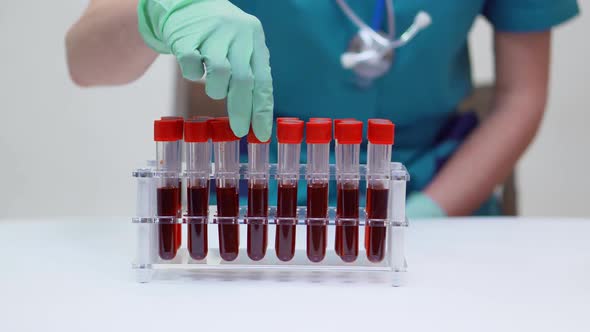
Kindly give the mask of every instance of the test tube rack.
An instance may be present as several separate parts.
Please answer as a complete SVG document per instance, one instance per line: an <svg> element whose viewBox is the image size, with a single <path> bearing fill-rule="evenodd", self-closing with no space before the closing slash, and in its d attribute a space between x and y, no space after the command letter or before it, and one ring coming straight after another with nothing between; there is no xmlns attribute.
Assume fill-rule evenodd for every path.
<svg viewBox="0 0 590 332"><path fill-rule="evenodd" d="M241 206L239 217L229 221L239 225L240 233L240 251L237 259L230 262L220 259L217 227L210 226L229 222L216 216L216 206L210 206L208 217L187 217L175 218L158 216L156 195L158 178L169 177L184 179L188 177L187 173L175 173L159 171L153 168L143 168L135 170L132 175L137 181L136 216L132 220L136 229L136 252L132 267L138 282L144 283L157 280L160 275L166 279L188 277L199 280L201 278L253 278L258 279L278 275L282 280L301 275L306 275L314 280L320 278L340 279L346 281L354 275L353 280L377 280L388 285L399 286L404 285L407 266L405 258L404 234L409 222L405 216L406 184L411 177L402 163L391 163L388 220L366 220L366 213L361 206L359 213L359 257L353 262L348 263L341 260L334 250L335 232L337 220L335 207L329 207L329 218L326 222L328 233L327 256L320 262L315 263L308 260L306 254L306 207L298 207L298 217L296 223L296 241L297 247L294 258L286 263L276 258L274 247L274 236L276 228L276 207L270 206L268 217L264 222L268 224L268 238L266 255L262 260L253 261L246 255L246 239L248 220L246 206ZM173 260L162 260L158 254L158 224L208 224L208 256L202 260L193 260L187 252L186 229L182 229L184 237L181 247ZM365 226L373 222L380 223L386 230L384 259L377 263L367 260L363 243ZM269 172L271 181L270 186L275 185L277 165L271 163ZM247 164L240 164L240 179L248 179ZM300 165L300 182L306 180L306 165ZM330 165L330 174L331 186L336 177L335 165ZM361 164L360 171L360 181L366 180L366 168ZM276 197L269 197L269 203L274 201ZM209 177L213 180L215 176L212 171ZM260 216L251 218L260 221ZM306 189L300 186L300 190Z"/></svg>

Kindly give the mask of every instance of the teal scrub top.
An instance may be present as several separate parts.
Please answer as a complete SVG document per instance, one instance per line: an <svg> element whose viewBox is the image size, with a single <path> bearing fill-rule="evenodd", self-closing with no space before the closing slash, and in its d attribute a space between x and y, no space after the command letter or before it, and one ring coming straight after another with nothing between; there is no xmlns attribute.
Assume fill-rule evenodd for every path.
<svg viewBox="0 0 590 332"><path fill-rule="evenodd" d="M371 118L390 118L396 125L393 159L406 164L412 176L408 192L423 190L434 177L442 160L449 157L461 143L461 139L440 140L440 133L456 111L458 105L473 89L468 42L468 34L477 16L484 15L496 30L510 32L530 32L547 30L577 15L579 10L576 0L394 0L397 36L410 26L416 14L422 9L432 16L432 25L420 33L407 45L396 50L393 66L389 72L365 88L359 88L354 72L341 68L340 57L357 31L357 27L342 13L335 0L232 0L238 7L262 20L270 53L273 78L276 116L300 117L305 120L310 117L355 118L365 122ZM375 1L361 0L348 0L349 5L369 25L373 16ZM491 214L492 208L482 214ZM302 161L306 160L303 148Z"/></svg>

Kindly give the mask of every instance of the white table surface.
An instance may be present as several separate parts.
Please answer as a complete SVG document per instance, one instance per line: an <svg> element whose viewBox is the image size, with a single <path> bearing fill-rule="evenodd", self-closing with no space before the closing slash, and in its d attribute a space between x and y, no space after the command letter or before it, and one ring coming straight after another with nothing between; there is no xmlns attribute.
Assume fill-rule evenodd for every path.
<svg viewBox="0 0 590 332"><path fill-rule="evenodd" d="M128 218L65 218L45 220L0 220L0 331L235 331L553 331L590 331L590 220L572 219L467 219L414 221L408 230L407 251L409 270L407 286L398 288L371 285L315 284L307 282L231 281L206 280L201 282L171 281L136 284L130 269L134 231Z"/></svg>

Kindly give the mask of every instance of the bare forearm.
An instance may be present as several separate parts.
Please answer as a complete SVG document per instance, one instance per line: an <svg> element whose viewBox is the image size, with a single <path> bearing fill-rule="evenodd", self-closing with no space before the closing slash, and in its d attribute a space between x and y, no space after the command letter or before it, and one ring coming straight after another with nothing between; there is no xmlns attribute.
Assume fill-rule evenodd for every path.
<svg viewBox="0 0 590 332"><path fill-rule="evenodd" d="M142 75L157 57L157 53L147 47L143 41L138 31L136 9L138 0L94 0L80 19L69 30L66 37L67 60L71 76L74 82L82 86L123 84L133 81Z"/></svg>
<svg viewBox="0 0 590 332"><path fill-rule="evenodd" d="M510 46L508 50L501 44L507 42L496 37L496 67L497 79L493 112L474 133L470 136L427 189L425 193L434 199L448 215L454 216L471 214L489 197L497 185L503 182L509 175L519 159L533 139L538 130L545 108L547 93L550 35L546 33L533 36L531 41ZM511 42L518 42L521 35ZM529 56L535 52L536 56Z"/></svg>
<svg viewBox="0 0 590 332"><path fill-rule="evenodd" d="M496 186L504 181L510 174L516 163L534 137L541 120L540 116L532 115L527 116L523 111L523 116L515 117L514 110L540 107L516 96L512 96L498 105L495 111L481 127L477 129L461 147L433 182L426 190L426 194L432 197L450 216L471 214L488 198Z"/></svg>

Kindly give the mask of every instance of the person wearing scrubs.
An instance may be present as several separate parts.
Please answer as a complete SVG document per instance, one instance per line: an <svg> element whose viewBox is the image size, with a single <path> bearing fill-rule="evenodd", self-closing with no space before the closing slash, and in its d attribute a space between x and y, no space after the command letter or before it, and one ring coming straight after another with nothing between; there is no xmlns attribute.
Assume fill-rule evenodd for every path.
<svg viewBox="0 0 590 332"><path fill-rule="evenodd" d="M226 100L231 126L236 135L242 137L252 128L259 139L266 140L272 136L273 119L281 116L307 119L311 117L354 118L365 121L371 118L388 118L396 124L394 159L405 164L411 173L407 211L411 218L499 214L499 206L493 190L506 179L537 132L545 109L548 92L552 28L576 16L579 10L576 0L423 0L275 0L92 0L86 11L67 33L66 42L69 69L73 81L80 86L114 85L128 83L142 76L159 54L172 54L176 59L189 96L198 95L196 81L205 80L205 94L215 100ZM495 82L492 112L480 123L457 111L459 105L473 90L467 35L480 14L489 21L494 31Z"/></svg>

